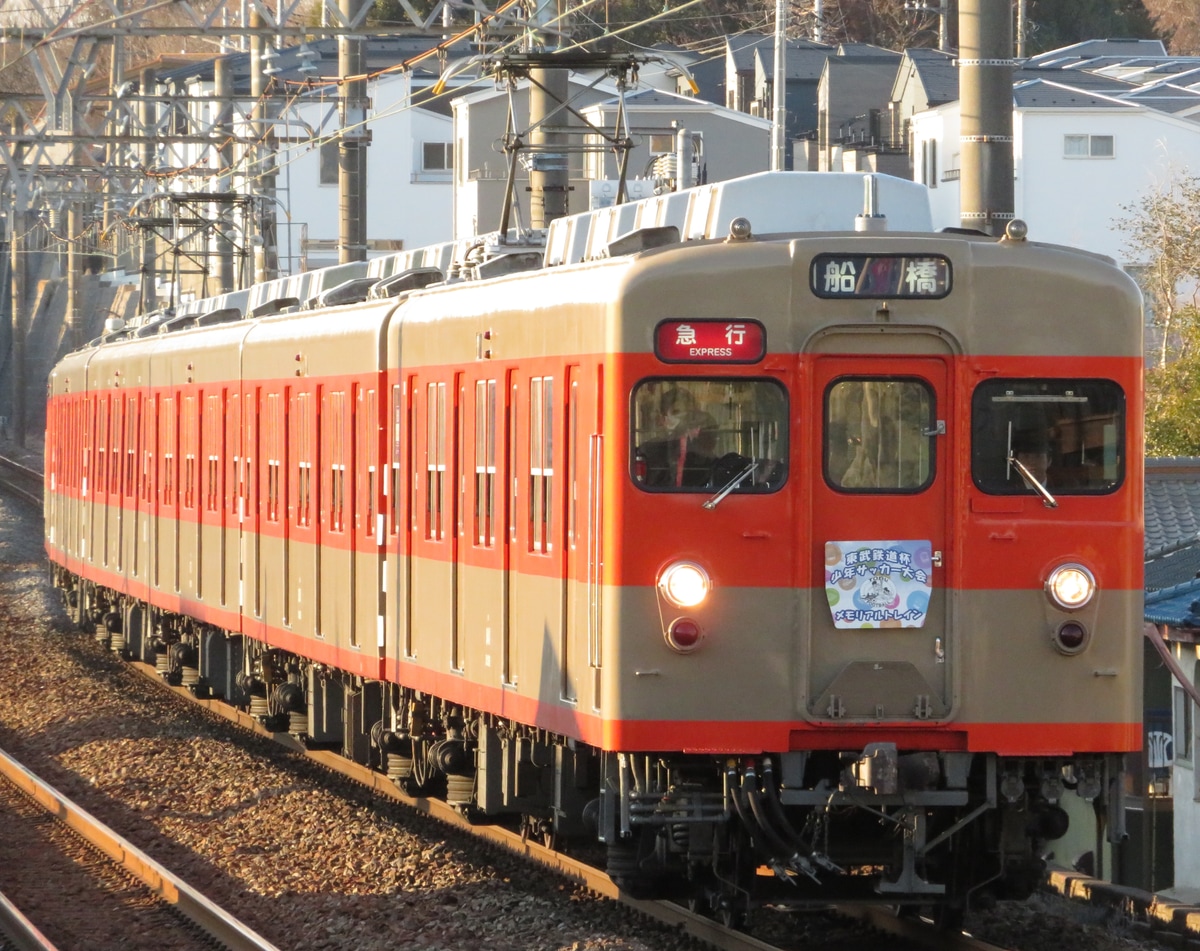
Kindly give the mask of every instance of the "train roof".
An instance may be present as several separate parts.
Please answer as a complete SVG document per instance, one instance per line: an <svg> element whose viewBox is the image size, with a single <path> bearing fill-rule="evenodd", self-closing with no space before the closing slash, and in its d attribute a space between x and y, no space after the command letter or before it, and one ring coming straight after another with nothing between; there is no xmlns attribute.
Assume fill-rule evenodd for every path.
<svg viewBox="0 0 1200 951"><path fill-rule="evenodd" d="M526 229L492 233L391 254L366 262L353 262L279 278L238 291L181 304L176 313L202 315L237 307L246 319L318 305L324 293L352 282L364 297L372 283L394 279L389 286L402 292L466 280L484 280L510 273L580 263L676 243L726 237L734 218L746 218L756 235L865 230L933 231L928 191L924 185L884 174L793 172L765 172L578 213L555 220L547 230ZM182 321L167 329L195 325ZM410 280L400 275L420 275Z"/></svg>

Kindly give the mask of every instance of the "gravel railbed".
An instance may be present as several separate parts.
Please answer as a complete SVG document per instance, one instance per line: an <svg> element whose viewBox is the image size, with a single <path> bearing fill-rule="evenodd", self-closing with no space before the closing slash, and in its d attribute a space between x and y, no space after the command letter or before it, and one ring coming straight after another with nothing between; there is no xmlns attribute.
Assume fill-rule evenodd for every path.
<svg viewBox="0 0 1200 951"><path fill-rule="evenodd" d="M0 744L70 796L276 944L291 951L426 949L461 951L512 949L671 951L695 946L691 940L442 824L404 808L187 704L128 667L68 623L47 580L38 518L28 507L0 498ZM970 916L967 927L979 936L1019 951L1122 951L1160 947L1124 922L1062 900L1039 896L1027 904L1003 903L992 913ZM752 928L762 939L811 950L851 947L816 915L802 918L759 911L752 916ZM896 947L884 938L877 947Z"/></svg>
<svg viewBox="0 0 1200 951"><path fill-rule="evenodd" d="M519 859L385 799L189 705L132 670L84 634L72 631L46 579L37 520L26 509L0 498L0 745L103 821L283 949L320 951L404 949L537 949L650 951L693 947L691 942L613 901L598 898Z"/></svg>

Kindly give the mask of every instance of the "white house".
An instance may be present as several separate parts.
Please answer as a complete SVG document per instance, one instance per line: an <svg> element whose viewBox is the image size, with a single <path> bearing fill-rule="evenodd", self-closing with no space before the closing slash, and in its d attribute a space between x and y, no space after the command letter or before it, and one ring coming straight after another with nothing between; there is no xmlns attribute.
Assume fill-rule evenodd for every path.
<svg viewBox="0 0 1200 951"><path fill-rule="evenodd" d="M451 239L453 156L453 130L446 95L431 101L424 85L414 85L413 73L391 73L369 84L371 141L367 149L367 234L369 258ZM280 257L297 257L300 268L306 270L336 263L339 225L337 88L299 98L277 123L277 195L289 221L280 220ZM294 242L298 255L288 254L288 241Z"/></svg>
<svg viewBox="0 0 1200 951"><path fill-rule="evenodd" d="M1180 171L1200 172L1200 94L1184 88L1140 87L1114 79L1105 84L1104 91L1092 88L1078 73L1066 70L1014 85L1014 214L1027 223L1032 240L1071 245L1107 255L1124 264L1135 266L1118 223L1142 197ZM929 185L937 227L960 226L959 184L959 104L957 100L912 116L914 177Z"/></svg>

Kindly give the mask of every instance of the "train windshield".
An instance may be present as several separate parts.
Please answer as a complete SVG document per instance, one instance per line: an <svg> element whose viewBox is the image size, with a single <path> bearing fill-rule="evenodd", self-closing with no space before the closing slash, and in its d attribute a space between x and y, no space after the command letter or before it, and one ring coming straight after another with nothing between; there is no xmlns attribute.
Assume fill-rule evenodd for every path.
<svg viewBox="0 0 1200 951"><path fill-rule="evenodd" d="M633 391L631 403L631 476L640 487L652 491L718 492L736 483L730 491L736 493L775 491L784 482L788 455L787 396L780 384L770 380L672 378L641 381Z"/></svg>
<svg viewBox="0 0 1200 951"><path fill-rule="evenodd" d="M972 414L972 473L975 484L989 494L1029 494L1036 491L1020 469L1056 495L1097 494L1114 491L1123 481L1125 462L1125 402L1123 390L1111 380L1012 379L985 381L974 392Z"/></svg>

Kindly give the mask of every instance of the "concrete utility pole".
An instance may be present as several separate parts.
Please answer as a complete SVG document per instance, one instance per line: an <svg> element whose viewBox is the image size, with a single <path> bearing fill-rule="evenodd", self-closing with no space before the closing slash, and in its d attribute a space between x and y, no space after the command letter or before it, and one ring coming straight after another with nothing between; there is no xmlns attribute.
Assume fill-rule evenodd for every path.
<svg viewBox="0 0 1200 951"><path fill-rule="evenodd" d="M11 281L11 302L13 411L12 428L14 439L19 447L25 447L27 418L25 362L26 338L29 325L27 294L27 273L26 232L28 228L28 217L26 211L28 196L26 189L18 188L15 193L9 210Z"/></svg>
<svg viewBox="0 0 1200 951"><path fill-rule="evenodd" d="M255 32L250 39L251 79L251 94L254 99L253 126L257 141L253 149L253 167L255 171L256 194L260 197L258 236L262 242L255 247L255 282L260 283L278 276L277 237L275 191L276 174L274 159L274 110L268 91L269 77L265 74L263 55L269 45L269 38ZM255 5L250 12L250 24L252 28L260 27L262 23L259 7Z"/></svg>
<svg viewBox="0 0 1200 951"><path fill-rule="evenodd" d="M156 143L155 128L156 121L154 103L151 93L157 82L155 69L147 68L141 72L140 82L141 99L139 107L142 135L140 156L143 172L150 173L154 160ZM143 227L140 234L142 255L140 290L141 313L149 313L155 309L156 299L156 240L152 229Z"/></svg>
<svg viewBox="0 0 1200 951"><path fill-rule="evenodd" d="M772 171L783 171L786 167L786 52L788 12L788 0L776 0L774 51L774 75L772 86L773 119L771 137L771 162L770 167Z"/></svg>
<svg viewBox="0 0 1200 951"><path fill-rule="evenodd" d="M545 229L553 220L565 216L569 209L569 168L567 146L567 127L568 115L564 104L569 100L569 72L565 68L537 67L529 70L529 120L531 153L530 186L530 226L535 229ZM530 31L526 40L527 53L545 49L545 28L551 25L553 6L545 0L539 0L530 19ZM555 28L561 30L561 25L555 23Z"/></svg>
<svg viewBox="0 0 1200 951"><path fill-rule="evenodd" d="M68 238L66 274L67 290L67 320L72 348L79 348L85 343L81 303L82 264L84 259L80 245L82 238L82 208L79 200L72 200L68 206L67 225Z"/></svg>
<svg viewBox="0 0 1200 951"><path fill-rule="evenodd" d="M991 234L1000 234L1014 213L1012 112L1013 40L1011 0L959 0L961 165L960 180L960 217L962 227L979 229Z"/></svg>
<svg viewBox="0 0 1200 951"><path fill-rule="evenodd" d="M218 150L218 193L229 193L233 190L231 170L233 162L232 121L232 106L233 84L227 56L222 56L214 61L214 93L218 100L218 112L214 128L214 136L220 144ZM235 288L234 248L229 217L232 213L232 202L216 202L215 212L216 228L215 241L217 253L217 268L216 281L219 293L227 293Z"/></svg>
<svg viewBox="0 0 1200 951"><path fill-rule="evenodd" d="M339 264L367 260L367 215L366 192L367 151L369 132L366 125L367 105L367 84L364 74L363 35L342 35L338 41L339 74L342 78L342 93L339 104L341 127L339 139ZM347 22L357 25L365 15L368 5L364 0L341 0L341 14Z"/></svg>

